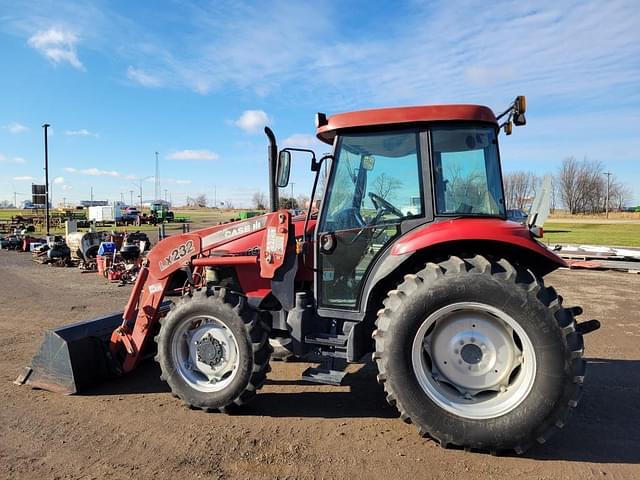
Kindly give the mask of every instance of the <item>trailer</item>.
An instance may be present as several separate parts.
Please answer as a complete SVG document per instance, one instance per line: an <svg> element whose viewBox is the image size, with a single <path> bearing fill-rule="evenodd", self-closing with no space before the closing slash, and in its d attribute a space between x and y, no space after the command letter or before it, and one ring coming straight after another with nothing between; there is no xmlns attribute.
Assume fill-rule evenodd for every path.
<svg viewBox="0 0 640 480"><path fill-rule="evenodd" d="M111 206L96 206L88 207L88 217L89 221L94 221L100 223L106 223L120 221L122 217L122 212L119 206L109 205Z"/></svg>

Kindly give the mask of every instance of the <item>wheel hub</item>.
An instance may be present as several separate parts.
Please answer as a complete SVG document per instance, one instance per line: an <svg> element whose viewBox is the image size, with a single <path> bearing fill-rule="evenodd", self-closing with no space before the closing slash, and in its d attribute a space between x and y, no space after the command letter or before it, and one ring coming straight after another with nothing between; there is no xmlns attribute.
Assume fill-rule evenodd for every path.
<svg viewBox="0 0 640 480"><path fill-rule="evenodd" d="M518 323L508 315L495 307L473 302L462 302L444 307L430 315L418 329L413 343L412 362L417 380L425 392L445 409L453 413L470 418L491 418L511 410L527 396L535 375L535 359L530 341Z"/></svg>
<svg viewBox="0 0 640 480"><path fill-rule="evenodd" d="M223 357L224 350L221 342L214 338L212 335L209 334L201 340L195 342L196 346L197 357L199 361L209 365L212 368L219 364Z"/></svg>
<svg viewBox="0 0 640 480"><path fill-rule="evenodd" d="M498 390L513 369L516 356L513 347L512 333L508 327L499 321L473 312L456 312L449 315L446 320L437 323L431 335L425 337L425 350L431 357L439 380L448 382L463 394L474 394L486 390Z"/></svg>
<svg viewBox="0 0 640 480"><path fill-rule="evenodd" d="M176 360L178 370L184 380L188 382L195 389L206 392L218 391L226 387L233 379L239 367L240 356L237 342L231 330L223 323L214 317L198 316L183 324L174 335L172 342L173 355Z"/></svg>
<svg viewBox="0 0 640 480"><path fill-rule="evenodd" d="M472 343L469 343L464 345L460 352L463 361L470 365L474 365L478 363L482 360L483 354L481 348L476 345Z"/></svg>

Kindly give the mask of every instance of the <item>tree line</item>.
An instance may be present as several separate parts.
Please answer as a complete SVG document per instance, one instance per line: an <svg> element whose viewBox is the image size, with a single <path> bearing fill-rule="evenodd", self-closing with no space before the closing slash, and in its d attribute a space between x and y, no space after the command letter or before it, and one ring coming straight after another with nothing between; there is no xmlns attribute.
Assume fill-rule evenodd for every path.
<svg viewBox="0 0 640 480"><path fill-rule="evenodd" d="M572 156L564 159L557 171L552 176L551 211L561 208L572 214L588 214L601 213L607 211L620 211L630 206L633 196L632 189L611 173L606 171L602 162L588 159L578 160ZM529 171L516 171L503 175L506 209L527 209L535 196L542 182L542 178Z"/></svg>

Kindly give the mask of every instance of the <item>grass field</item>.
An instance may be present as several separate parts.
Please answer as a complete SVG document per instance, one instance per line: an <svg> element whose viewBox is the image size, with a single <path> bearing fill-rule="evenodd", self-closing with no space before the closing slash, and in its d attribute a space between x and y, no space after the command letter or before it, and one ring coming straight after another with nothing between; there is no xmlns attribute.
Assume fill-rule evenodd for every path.
<svg viewBox="0 0 640 480"><path fill-rule="evenodd" d="M551 245L556 244L581 244L598 245L640 247L640 223L583 223L557 222L547 222L544 227L544 242Z"/></svg>
<svg viewBox="0 0 640 480"><path fill-rule="evenodd" d="M640 247L640 223L632 213L631 217L619 217L611 218L609 222L603 218L585 218L581 217L569 218L553 218L545 224L544 244L583 244ZM212 225L238 217L241 210L203 209L175 209L175 215L181 217L187 217L192 229L201 228L208 225ZM0 221L10 219L12 215L21 214L30 214L28 210L16 210L6 209L0 211ZM150 224L137 227L117 227L117 231L129 230L154 231L158 228ZM176 231L182 228L180 223L167 224L167 231ZM61 233L64 229L54 229L52 233ZM100 227L104 230L112 230L108 227ZM38 229L37 233L42 233Z"/></svg>
<svg viewBox="0 0 640 480"><path fill-rule="evenodd" d="M238 218L242 210L236 209L194 209L186 208L173 210L177 218L184 217L190 225L192 230L227 221L233 218ZM144 232L156 231L158 227L153 225L127 226L120 226L116 227L106 225L98 227L100 231L146 231ZM9 222L13 216L21 215L25 217L30 217L34 215L33 210L0 209L0 222ZM176 222L167 224L167 232L178 231L182 229L182 223ZM42 223L43 214L40 210L39 214L42 220L36 226L35 235L43 234L44 230ZM57 228L53 227L50 231L54 234L64 233L64 227ZM55 214L55 210L52 208L52 218Z"/></svg>

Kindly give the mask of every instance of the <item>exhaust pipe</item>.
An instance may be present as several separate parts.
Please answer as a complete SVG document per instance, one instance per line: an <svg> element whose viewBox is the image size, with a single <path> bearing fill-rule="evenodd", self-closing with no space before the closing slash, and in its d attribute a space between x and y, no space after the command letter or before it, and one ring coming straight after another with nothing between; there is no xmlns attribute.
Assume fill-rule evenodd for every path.
<svg viewBox="0 0 640 480"><path fill-rule="evenodd" d="M272 212L278 211L279 205L278 190L275 184L276 175L278 150L274 133L267 125L264 129L269 141L268 152L269 174L269 190L270 208Z"/></svg>

